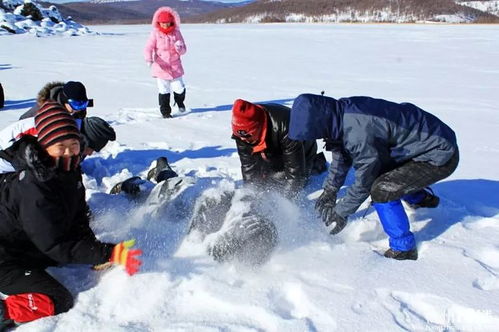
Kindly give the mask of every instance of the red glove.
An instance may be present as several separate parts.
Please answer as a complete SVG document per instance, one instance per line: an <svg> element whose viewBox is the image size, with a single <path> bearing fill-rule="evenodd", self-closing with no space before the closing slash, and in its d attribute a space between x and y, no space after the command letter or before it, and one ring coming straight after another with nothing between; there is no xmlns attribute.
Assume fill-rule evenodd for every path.
<svg viewBox="0 0 499 332"><path fill-rule="evenodd" d="M132 275L139 271L139 270L142 263L136 256L142 255L142 251L139 249L135 249L131 250L129 249L135 245L135 239L124 241L116 245L113 250L111 257L109 261L114 264L124 265L126 272L130 275Z"/></svg>

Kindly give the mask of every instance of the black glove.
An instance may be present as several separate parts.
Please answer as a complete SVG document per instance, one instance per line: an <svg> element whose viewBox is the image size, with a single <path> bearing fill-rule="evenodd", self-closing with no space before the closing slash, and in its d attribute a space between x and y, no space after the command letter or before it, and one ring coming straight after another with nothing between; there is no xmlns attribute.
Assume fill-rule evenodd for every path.
<svg viewBox="0 0 499 332"><path fill-rule="evenodd" d="M320 195L316 202L315 207L315 208L319 214L320 217L324 220L328 220L332 214L335 206L336 204L336 192L332 190L324 189L323 193Z"/></svg>
<svg viewBox="0 0 499 332"><path fill-rule="evenodd" d="M347 223L347 219L340 216L333 210L331 215L330 216L329 214L327 219L322 218L326 226L327 227L334 223L335 223L334 227L331 229L330 234L335 235L342 231L345 227Z"/></svg>

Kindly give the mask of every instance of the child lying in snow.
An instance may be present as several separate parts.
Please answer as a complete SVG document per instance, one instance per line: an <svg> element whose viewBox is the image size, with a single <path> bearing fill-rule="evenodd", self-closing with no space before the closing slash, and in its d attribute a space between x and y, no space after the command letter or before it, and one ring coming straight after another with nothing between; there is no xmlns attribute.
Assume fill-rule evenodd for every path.
<svg viewBox="0 0 499 332"><path fill-rule="evenodd" d="M198 198L194 207L194 211L190 220L188 234L208 243L208 253L218 262L236 261L251 265L260 265L268 259L277 242L277 232L274 224L258 212L258 200L254 191L248 188L233 190L228 190L210 196L210 188ZM162 206L160 201L167 202L177 197L180 192L193 185L195 181L189 177L179 177L177 173L171 169L165 157L159 157L156 162L156 166L148 172L147 180L154 180L157 184L151 191L145 204L150 204L154 200L157 207ZM111 190L110 194L117 194L123 192L136 197L150 185L147 181L135 176L117 184Z"/></svg>
<svg viewBox="0 0 499 332"><path fill-rule="evenodd" d="M236 261L250 265L260 265L267 261L277 243L277 230L274 224L260 213L258 208L259 202L254 191L245 188L232 191L224 191L220 197L204 195L197 200L189 228L189 234L197 233L202 240L207 239L209 243L208 252L217 262Z"/></svg>

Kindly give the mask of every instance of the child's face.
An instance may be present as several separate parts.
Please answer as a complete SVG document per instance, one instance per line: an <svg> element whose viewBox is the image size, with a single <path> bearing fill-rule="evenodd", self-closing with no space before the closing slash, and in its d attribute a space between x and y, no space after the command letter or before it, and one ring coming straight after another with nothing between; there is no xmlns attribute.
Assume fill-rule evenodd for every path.
<svg viewBox="0 0 499 332"><path fill-rule="evenodd" d="M46 147L46 150L49 155L55 158L66 156L69 157L74 156L79 154L80 150L80 142L76 139L66 139Z"/></svg>
<svg viewBox="0 0 499 332"><path fill-rule="evenodd" d="M161 28L166 29L174 25L174 23L172 22L160 22L159 24Z"/></svg>

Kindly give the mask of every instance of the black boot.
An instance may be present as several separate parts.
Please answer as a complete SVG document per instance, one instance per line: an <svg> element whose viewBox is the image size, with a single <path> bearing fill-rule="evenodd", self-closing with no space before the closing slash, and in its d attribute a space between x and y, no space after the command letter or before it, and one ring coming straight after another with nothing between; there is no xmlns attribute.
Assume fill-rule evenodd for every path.
<svg viewBox="0 0 499 332"><path fill-rule="evenodd" d="M384 254L385 257L394 259L399 260L417 260L418 256L417 248L414 248L408 251L400 251L389 248Z"/></svg>
<svg viewBox="0 0 499 332"><path fill-rule="evenodd" d="M140 192L140 184L144 183L144 180L137 176L135 176L117 184L111 189L110 194L118 194L121 192L134 196L138 195Z"/></svg>
<svg viewBox="0 0 499 332"><path fill-rule="evenodd" d="M183 113L186 109L184 102L185 98L186 90L185 88L181 94L178 94L174 92L174 99L179 109L179 112Z"/></svg>
<svg viewBox="0 0 499 332"><path fill-rule="evenodd" d="M436 208L439 204L440 200L438 196L434 194L433 190L429 187L427 187L420 192L423 197L418 203L412 203L412 205L409 201L409 205L414 209L423 208Z"/></svg>
<svg viewBox="0 0 499 332"><path fill-rule="evenodd" d="M160 111L164 119L165 118L172 118L171 114L170 97L170 93L166 93L168 94L159 94L159 99Z"/></svg>
<svg viewBox="0 0 499 332"><path fill-rule="evenodd" d="M158 183L162 181L173 177L177 177L179 175L174 171L172 170L168 163L168 161L166 157L161 157L156 160L156 166L149 171L147 175L147 179L149 180L153 179Z"/></svg>

